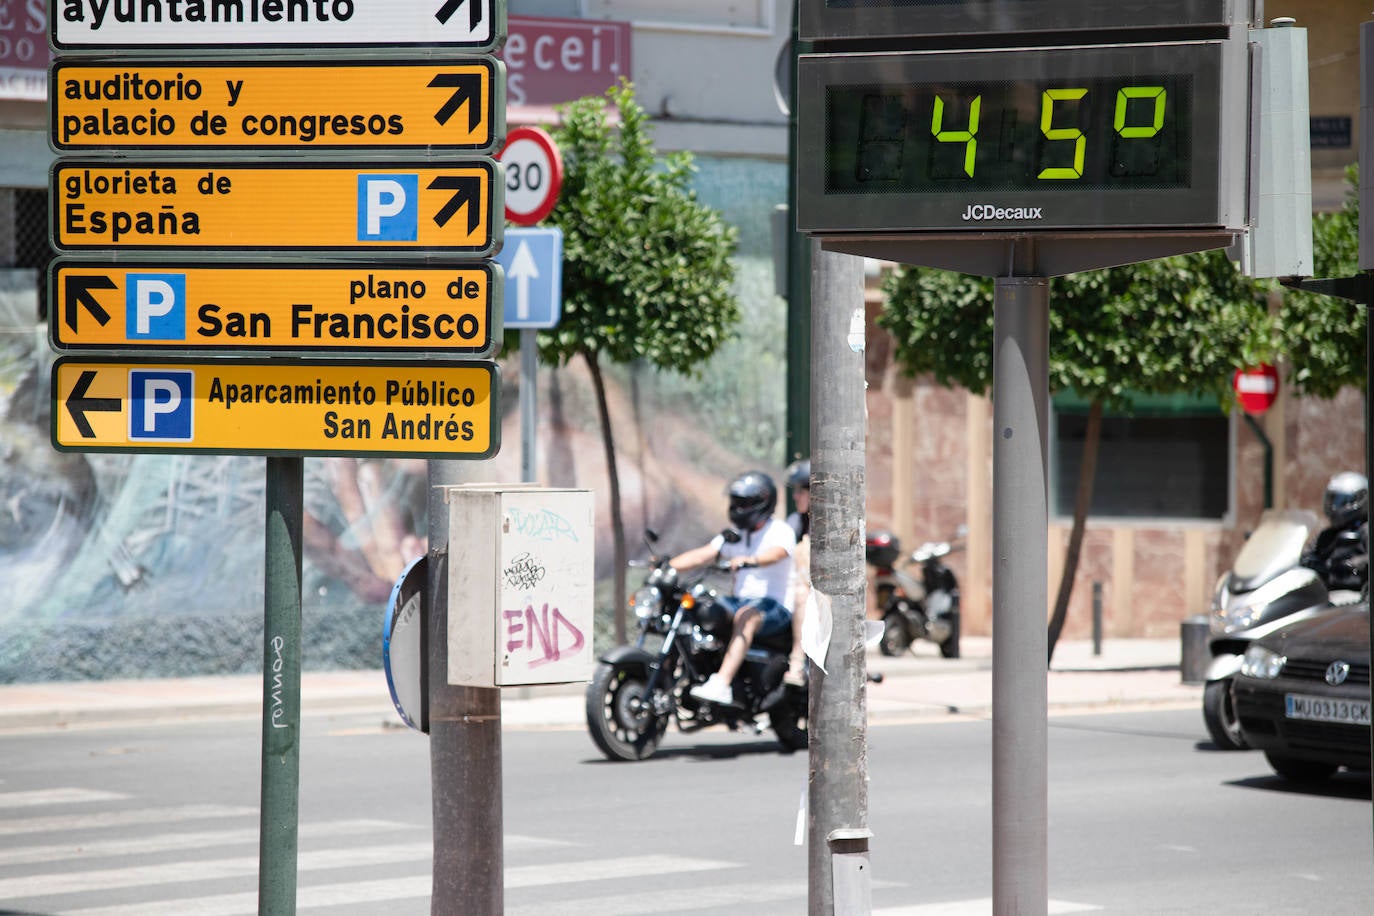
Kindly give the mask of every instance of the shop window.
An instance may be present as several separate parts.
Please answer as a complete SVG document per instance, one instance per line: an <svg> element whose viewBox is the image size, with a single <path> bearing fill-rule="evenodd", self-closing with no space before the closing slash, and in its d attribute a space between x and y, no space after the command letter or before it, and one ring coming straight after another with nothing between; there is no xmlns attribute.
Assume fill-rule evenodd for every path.
<svg viewBox="0 0 1374 916"><path fill-rule="evenodd" d="M0 232L0 267L15 269L34 269L38 293L40 320L46 320L46 275L48 264L56 256L49 243L47 201L46 189L0 189L0 222L4 227Z"/></svg>
<svg viewBox="0 0 1374 916"><path fill-rule="evenodd" d="M1188 397L1162 398L1137 397L1129 414L1104 414L1090 516L1114 518L1222 520L1230 513L1232 453L1231 422L1214 401ZM1060 517L1072 517L1088 417L1086 402L1070 397L1055 397L1051 482L1053 512Z"/></svg>

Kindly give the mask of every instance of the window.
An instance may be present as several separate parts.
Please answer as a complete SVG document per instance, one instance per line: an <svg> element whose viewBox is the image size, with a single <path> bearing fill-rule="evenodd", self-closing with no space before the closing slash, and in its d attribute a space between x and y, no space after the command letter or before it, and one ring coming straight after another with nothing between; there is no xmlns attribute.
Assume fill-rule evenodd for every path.
<svg viewBox="0 0 1374 916"><path fill-rule="evenodd" d="M47 193L46 189L26 189L0 188L0 268L35 269L39 303L39 320L46 320L46 274L48 263L56 256L49 243L48 230Z"/></svg>
<svg viewBox="0 0 1374 916"><path fill-rule="evenodd" d="M1232 451L1231 422L1214 401L1190 397L1134 397L1130 415L1104 414L1090 516L1124 518L1223 520L1230 511ZM1051 486L1054 513L1072 517L1087 423L1088 402L1071 396L1057 396L1055 401Z"/></svg>
<svg viewBox="0 0 1374 916"><path fill-rule="evenodd" d="M639 25L673 27L687 29L743 31L773 33L773 0L583 0L584 17L631 21Z"/></svg>

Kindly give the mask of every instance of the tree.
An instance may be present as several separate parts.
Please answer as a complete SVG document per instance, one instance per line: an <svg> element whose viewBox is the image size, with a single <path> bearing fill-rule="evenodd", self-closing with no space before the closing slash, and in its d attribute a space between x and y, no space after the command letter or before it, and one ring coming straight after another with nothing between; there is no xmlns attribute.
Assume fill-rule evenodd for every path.
<svg viewBox="0 0 1374 916"><path fill-rule="evenodd" d="M1274 349L1273 329L1258 287L1241 277L1219 251L1067 276L1054 281L1051 297L1049 383L1051 391L1073 391L1090 402L1070 538L1049 632L1049 651L1051 658L1067 613L1092 494L1103 410L1130 411L1130 394L1204 393L1228 402L1232 370L1267 360ZM939 383L985 394L992 384L993 346L992 281L940 271L905 268L894 273L885 284L888 306L878 322L896 337L896 357L909 375L931 373Z"/></svg>
<svg viewBox="0 0 1374 916"><path fill-rule="evenodd" d="M1365 307L1351 302L1318 294L1289 291L1278 311L1284 354L1290 370L1288 380L1298 393L1331 399L1346 385L1364 386L1366 377ZM1342 211L1316 214L1313 223L1314 274L1320 278L1354 277L1358 271L1358 169L1352 165L1347 171L1347 179L1351 186Z"/></svg>
<svg viewBox="0 0 1374 916"><path fill-rule="evenodd" d="M693 375L727 338L741 315L732 288L737 230L697 200L691 184L694 167L689 153L658 157L652 144L647 115L635 100L633 86L624 81L601 97L582 98L562 108L562 123L552 131L565 167L561 195L548 220L564 232L563 297L560 325L539 335L540 357L561 366L580 356L586 362L594 385L608 470L614 546L616 640L626 640L626 551L614 441L602 362L628 363L641 359L658 368Z"/></svg>

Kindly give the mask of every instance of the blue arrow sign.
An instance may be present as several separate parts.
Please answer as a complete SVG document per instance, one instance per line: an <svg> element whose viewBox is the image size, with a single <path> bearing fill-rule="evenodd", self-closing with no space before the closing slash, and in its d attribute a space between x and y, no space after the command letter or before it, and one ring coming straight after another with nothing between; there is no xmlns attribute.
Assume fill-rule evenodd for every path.
<svg viewBox="0 0 1374 916"><path fill-rule="evenodd" d="M563 239L561 230L555 227L507 228L502 249L496 259L505 273L504 324L505 328L551 328L557 326L561 313L561 291Z"/></svg>

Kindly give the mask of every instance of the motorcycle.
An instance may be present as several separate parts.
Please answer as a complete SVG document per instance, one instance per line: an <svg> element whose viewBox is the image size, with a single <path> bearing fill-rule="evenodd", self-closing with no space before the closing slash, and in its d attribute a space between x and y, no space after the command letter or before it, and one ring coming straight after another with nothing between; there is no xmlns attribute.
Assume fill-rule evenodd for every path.
<svg viewBox="0 0 1374 916"><path fill-rule="evenodd" d="M791 630L771 637L755 637L733 686L735 706L720 706L692 697L689 691L718 670L732 634L732 618L703 580L709 573L729 571L719 562L694 576L684 576L668 564L668 556L650 556L649 571L630 603L640 629L636 644L617 646L601 656L586 693L586 717L591 738L609 760L630 761L650 758L672 723L684 734L713 725L763 732L757 718L765 714L785 753L807 747L808 688L784 683L792 640ZM645 537L652 553L658 535L649 530ZM740 537L733 529L722 533L728 540Z"/></svg>
<svg viewBox="0 0 1374 916"><path fill-rule="evenodd" d="M1249 643L1278 629L1332 608L1359 600L1359 592L1330 591L1316 572L1300 564L1304 546L1319 522L1315 514L1306 510L1265 510L1259 524L1238 553L1231 569L1219 577L1212 599L1209 617L1209 650L1212 658L1204 675L1203 718L1214 745L1220 750L1241 750L1250 747L1239 726L1232 687Z"/></svg>
<svg viewBox="0 0 1374 916"><path fill-rule="evenodd" d="M881 612L884 629L879 645L880 652L887 656L897 656L908 650L917 639L924 639L936 644L944 658L958 658L960 653L960 594L957 578L942 558L963 546L958 541L967 531L962 525L951 541L925 543L900 564L901 549L899 539L887 530L867 534L865 546L866 562L875 568L875 582L877 605ZM907 565L920 565L920 579L901 568Z"/></svg>

